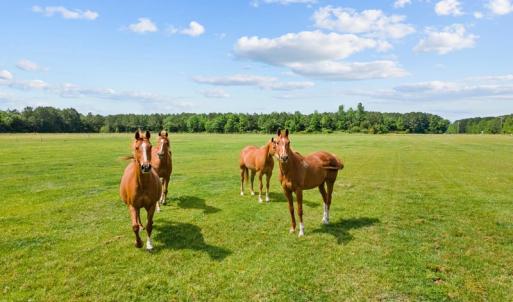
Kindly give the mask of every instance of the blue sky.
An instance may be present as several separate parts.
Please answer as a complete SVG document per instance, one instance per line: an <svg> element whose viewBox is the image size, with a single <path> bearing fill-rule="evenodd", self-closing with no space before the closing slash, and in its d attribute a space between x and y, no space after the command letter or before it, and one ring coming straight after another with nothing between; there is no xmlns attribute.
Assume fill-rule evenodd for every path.
<svg viewBox="0 0 513 302"><path fill-rule="evenodd" d="M439 114L450 119L513 113L513 61L511 57L513 42L513 0L395 0L371 1L284 0L195 1L21 1L0 1L0 109L21 109L28 106L72 107L83 113L223 112L320 111L335 111L339 105L352 106L361 101L368 110L394 112L424 111Z"/></svg>

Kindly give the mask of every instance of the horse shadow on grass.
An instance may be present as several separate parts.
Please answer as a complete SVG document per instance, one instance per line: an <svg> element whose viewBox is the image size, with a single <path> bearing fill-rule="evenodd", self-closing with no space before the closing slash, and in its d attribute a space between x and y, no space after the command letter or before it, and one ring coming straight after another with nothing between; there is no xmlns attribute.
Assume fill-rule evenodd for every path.
<svg viewBox="0 0 513 302"><path fill-rule="evenodd" d="M362 217L358 218L343 219L338 222L327 225L323 225L318 229L313 230L313 233L327 233L333 235L337 240L337 244L345 244L354 239L354 237L348 232L353 229L357 229L370 226L380 222L380 220L376 218Z"/></svg>
<svg viewBox="0 0 513 302"><path fill-rule="evenodd" d="M285 193L279 192L281 193L275 192L269 192L269 196L271 200L271 202L288 202L284 194ZM303 199L303 204L309 207L314 208L321 206L322 202L322 201L317 202L313 202ZM295 207L297 207L296 202L296 198L294 193L293 195L294 199L294 203Z"/></svg>
<svg viewBox="0 0 513 302"><path fill-rule="evenodd" d="M155 226L154 229L158 231L154 237L155 240L163 244L164 248L176 250L189 249L204 252L206 252L212 260L221 261L233 252L230 250L212 245L206 243L201 232L201 228L195 225L187 223L177 223L163 222Z"/></svg>
<svg viewBox="0 0 513 302"><path fill-rule="evenodd" d="M201 209L203 210L205 214L209 214L214 213L221 211L220 209L212 206L207 205L205 199L194 196L181 195L171 200L172 202L176 202L177 206L184 209Z"/></svg>

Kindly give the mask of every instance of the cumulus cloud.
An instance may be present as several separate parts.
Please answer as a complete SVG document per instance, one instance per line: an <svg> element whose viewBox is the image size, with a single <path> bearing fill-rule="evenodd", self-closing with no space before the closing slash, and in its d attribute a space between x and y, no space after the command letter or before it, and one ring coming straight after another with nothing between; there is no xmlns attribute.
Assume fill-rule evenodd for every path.
<svg viewBox="0 0 513 302"><path fill-rule="evenodd" d="M91 10L85 10L85 11L78 9L68 9L64 7L60 6L46 6L48 7L33 6L32 11L49 17L55 15L59 15L65 19L75 19L94 20L99 17L99 13Z"/></svg>
<svg viewBox="0 0 513 302"><path fill-rule="evenodd" d="M394 7L397 8L401 8L406 6L407 5L411 4L411 0L396 0L394 3Z"/></svg>
<svg viewBox="0 0 513 302"><path fill-rule="evenodd" d="M380 10L366 10L359 12L349 8L342 8L327 6L318 9L313 15L313 19L317 28L332 30L343 33L367 34L371 36L377 36L385 38L400 39L416 31L412 25L404 23L406 17L399 15L392 15L388 16Z"/></svg>
<svg viewBox="0 0 513 302"><path fill-rule="evenodd" d="M414 51L419 52L435 52L441 55L467 48L473 48L478 37L478 36L466 33L465 25L455 24L446 27L441 31L437 31L432 28L426 28L426 37L420 40L419 43L415 46Z"/></svg>
<svg viewBox="0 0 513 302"><path fill-rule="evenodd" d="M482 12L478 11L477 11L473 13L473 16L477 19L482 19L484 16Z"/></svg>
<svg viewBox="0 0 513 302"><path fill-rule="evenodd" d="M7 70L0 70L0 80L12 80L13 78L13 77L12 73Z"/></svg>
<svg viewBox="0 0 513 302"><path fill-rule="evenodd" d="M133 32L138 33L154 32L158 31L158 28L155 23L150 20L150 19L142 17L143 18L138 18L139 22L132 24L128 25L128 29Z"/></svg>
<svg viewBox="0 0 513 302"><path fill-rule="evenodd" d="M241 74L235 74L237 75L223 76L197 76L192 79L197 83L224 86L254 86L266 90L293 90L310 88L314 86L314 83L305 81L293 82L280 82L277 78L273 77L260 76Z"/></svg>
<svg viewBox="0 0 513 302"><path fill-rule="evenodd" d="M261 4L277 4L281 5L298 4L307 4L309 5L317 3L317 0L252 0L251 3L252 6L257 7Z"/></svg>
<svg viewBox="0 0 513 302"><path fill-rule="evenodd" d="M190 21L188 28L178 29L174 27L170 27L168 30L169 33L174 34L180 34L187 35L192 37L196 37L202 35L205 31L205 30L204 26L199 23L195 21Z"/></svg>
<svg viewBox="0 0 513 302"><path fill-rule="evenodd" d="M311 77L327 80L356 80L373 79L397 77L402 77L408 74L405 70L398 66L396 62L392 61L384 60L382 61L360 62L348 62L325 61L310 63L292 63L289 66L295 73Z"/></svg>
<svg viewBox="0 0 513 302"><path fill-rule="evenodd" d="M323 33L319 31L306 31L297 33L289 33L273 39L256 37L242 37L237 41L234 51L237 56L275 65L283 65L287 63L298 62L311 62L346 58L355 53L360 52L366 49L376 49L382 51L389 49L391 45L385 42L367 38L362 38L352 34Z"/></svg>
<svg viewBox="0 0 513 302"><path fill-rule="evenodd" d="M511 1L512 0L489 0L486 6L493 14L500 15L505 15L510 13L513 12L513 5Z"/></svg>
<svg viewBox="0 0 513 302"><path fill-rule="evenodd" d="M29 60L25 59L21 59L21 60L17 62L16 66L20 69L27 71L37 71L41 70L41 67L37 64Z"/></svg>
<svg viewBox="0 0 513 302"><path fill-rule="evenodd" d="M230 94L220 88L214 88L212 89L208 89L201 91L201 94L208 98L229 98L230 96Z"/></svg>
<svg viewBox="0 0 513 302"><path fill-rule="evenodd" d="M290 33L273 39L254 37L241 37L236 44L234 51L237 56L277 66L282 66L288 68L294 73L315 78L331 80L356 80L405 76L408 73L392 61L356 62L349 63L341 61L349 56L367 49L372 49L383 52L391 47L387 42L368 38L359 37L353 34L324 33L319 31L306 31L298 33Z"/></svg>
<svg viewBox="0 0 513 302"><path fill-rule="evenodd" d="M455 16L459 16L463 15L463 14L459 0L443 0L438 2L435 6L435 11L437 15L441 15L446 16L450 15Z"/></svg>

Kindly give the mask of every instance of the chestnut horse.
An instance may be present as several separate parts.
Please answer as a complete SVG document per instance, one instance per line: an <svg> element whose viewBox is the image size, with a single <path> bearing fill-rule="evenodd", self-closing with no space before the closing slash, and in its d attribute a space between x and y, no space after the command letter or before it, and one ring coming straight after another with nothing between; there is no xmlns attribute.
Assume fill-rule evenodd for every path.
<svg viewBox="0 0 513 302"><path fill-rule="evenodd" d="M151 165L151 153L150 132L143 133L135 132L135 140L132 145L132 149L133 155L126 159L132 159L131 163L127 166L121 179L120 188L120 197L127 205L129 209L131 218L132 228L136 238L136 247L141 248L143 244L138 232L142 230L142 226L140 216L140 209L144 207L147 212L147 221L146 230L148 236L146 246L147 250L152 250L153 248L151 237L153 221L153 217L158 200L161 195L161 185L159 177Z"/></svg>
<svg viewBox="0 0 513 302"><path fill-rule="evenodd" d="M299 236L304 236L303 211L302 207L303 197L302 191L318 187L323 199L324 205L324 212L322 222L329 225L329 211L331 203L334 184L339 170L343 168L343 163L333 154L322 151L315 152L307 156L303 156L298 153L291 150L290 145L289 135L288 129L284 131L278 130L276 142L276 156L279 162L279 179L288 202L289 209L291 217L291 224L290 233L295 232L296 225L293 202L293 192L296 194L298 215L300 220L300 225Z"/></svg>
<svg viewBox="0 0 513 302"><path fill-rule="evenodd" d="M160 204L165 204L167 196L170 177L172 170L172 155L170 149L170 145L167 131L164 130L159 132L159 136L157 140L158 147L152 150L152 155L151 162L152 166L155 170L162 181L162 194L158 203L157 204L157 211L160 212Z"/></svg>
<svg viewBox="0 0 513 302"><path fill-rule="evenodd" d="M263 187L262 178L264 174L266 177L266 202L270 202L269 193L269 182L272 175L274 164L273 158L274 154L275 146L274 138L272 138L267 144L260 148L253 146L247 146L241 151L240 155L241 183L240 190L241 190L240 194L244 196L244 182L248 180L249 169L251 172L251 195L255 195L253 187L255 174L258 172L259 182L259 202L262 203L262 191Z"/></svg>

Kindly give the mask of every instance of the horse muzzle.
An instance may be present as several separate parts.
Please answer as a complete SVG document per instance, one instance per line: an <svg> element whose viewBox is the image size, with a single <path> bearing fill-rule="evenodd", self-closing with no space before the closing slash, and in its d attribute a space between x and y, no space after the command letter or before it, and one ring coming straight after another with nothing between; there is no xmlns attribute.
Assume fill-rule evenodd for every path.
<svg viewBox="0 0 513 302"><path fill-rule="evenodd" d="M284 156L279 156L278 158L280 162L286 163L287 162L289 157L287 156L289 155L282 155Z"/></svg>
<svg viewBox="0 0 513 302"><path fill-rule="evenodd" d="M146 164L142 164L141 167L142 174L143 173L149 173L151 170L151 164L147 163Z"/></svg>

